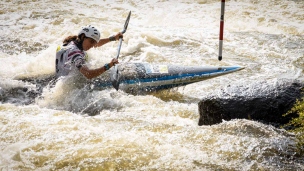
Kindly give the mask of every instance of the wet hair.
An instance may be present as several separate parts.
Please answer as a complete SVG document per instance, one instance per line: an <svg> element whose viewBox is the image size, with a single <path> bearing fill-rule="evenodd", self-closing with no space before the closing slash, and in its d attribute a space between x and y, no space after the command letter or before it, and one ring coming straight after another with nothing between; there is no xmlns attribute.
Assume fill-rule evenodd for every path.
<svg viewBox="0 0 304 171"><path fill-rule="evenodd" d="M63 41L63 45L66 46L67 45L72 41L77 41L75 40L79 39L77 35L73 35L75 36L70 36L66 37Z"/></svg>
<svg viewBox="0 0 304 171"><path fill-rule="evenodd" d="M63 41L63 46L66 46L72 41L77 45L80 50L81 50L83 49L82 44L83 41L86 36L83 34L78 35L80 36L74 35L66 37Z"/></svg>

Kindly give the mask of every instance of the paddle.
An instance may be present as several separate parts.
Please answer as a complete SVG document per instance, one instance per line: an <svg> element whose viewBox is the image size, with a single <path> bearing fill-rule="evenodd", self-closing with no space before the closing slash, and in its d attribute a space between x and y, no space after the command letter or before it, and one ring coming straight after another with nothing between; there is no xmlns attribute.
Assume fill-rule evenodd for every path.
<svg viewBox="0 0 304 171"><path fill-rule="evenodd" d="M115 89L118 90L119 86L119 81L118 70L117 65L115 65L113 75L111 77L112 84ZM123 30L120 32L123 34L126 32L129 22L131 14L131 11L130 11L126 20L125 23ZM119 57L121 47L122 43L122 38L120 38L119 41L118 50L116 58L118 59Z"/></svg>
<svg viewBox="0 0 304 171"><path fill-rule="evenodd" d="M221 0L221 12L220 23L220 27L219 42L219 53L218 60L221 61L222 59L222 52L223 42L223 38L224 22L224 18L225 4L225 0Z"/></svg>

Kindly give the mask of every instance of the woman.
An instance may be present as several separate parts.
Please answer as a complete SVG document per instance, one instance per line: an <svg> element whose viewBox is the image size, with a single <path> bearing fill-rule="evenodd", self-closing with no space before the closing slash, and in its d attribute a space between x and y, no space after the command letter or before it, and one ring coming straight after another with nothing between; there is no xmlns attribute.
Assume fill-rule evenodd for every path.
<svg viewBox="0 0 304 171"><path fill-rule="evenodd" d="M97 77L116 64L118 64L118 60L115 58L112 59L111 62L106 64L102 67L95 69L89 69L86 65L86 60L87 56L86 51L93 47L98 47L103 45L111 41L115 41L124 36L120 33L118 33L114 36L108 37L110 38L100 39L100 33L94 26L88 25L90 26L83 27L81 31L79 32L77 36L70 36L64 39L62 47L57 47L56 58L56 77L64 76L68 75L71 71L78 71L84 76L88 79L91 79Z"/></svg>

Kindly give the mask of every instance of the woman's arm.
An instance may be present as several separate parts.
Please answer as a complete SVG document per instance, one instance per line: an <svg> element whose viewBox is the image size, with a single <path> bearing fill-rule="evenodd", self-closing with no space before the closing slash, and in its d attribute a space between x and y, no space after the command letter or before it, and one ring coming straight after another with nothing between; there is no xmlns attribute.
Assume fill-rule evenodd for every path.
<svg viewBox="0 0 304 171"><path fill-rule="evenodd" d="M95 69L90 69L85 65L83 65L79 70L87 79L91 79L96 77L100 75L106 71L107 70L106 65L102 67ZM118 60L115 58L113 58L111 62L108 65L109 68L108 69L110 68L116 64L118 64Z"/></svg>
<svg viewBox="0 0 304 171"><path fill-rule="evenodd" d="M122 39L123 35L124 34L121 34L120 32L115 35L108 38L100 39L100 41L93 47L99 47L111 41L114 41L119 40L120 36Z"/></svg>
<svg viewBox="0 0 304 171"><path fill-rule="evenodd" d="M111 41L110 40L109 38L103 38L105 39L100 39L100 41L93 47L99 47Z"/></svg>

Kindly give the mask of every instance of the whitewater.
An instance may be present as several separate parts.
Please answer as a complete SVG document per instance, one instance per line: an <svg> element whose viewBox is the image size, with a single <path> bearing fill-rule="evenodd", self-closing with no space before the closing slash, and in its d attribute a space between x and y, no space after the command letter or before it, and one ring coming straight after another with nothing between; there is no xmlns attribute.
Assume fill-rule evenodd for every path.
<svg viewBox="0 0 304 171"><path fill-rule="evenodd" d="M72 0L68 1L50 0L1 0L0 5L0 170L211 170L304 170L304 160L296 155L296 140L294 135L282 129L251 120L236 119L209 126L198 126L199 115L198 104L200 100L220 93L232 85L249 86L261 82L275 85L282 79L304 80L304 0L236 0L226 1L223 52L223 61L218 61L220 10L221 4L220 0L123 0L118 1L104 0ZM246 67L242 71L177 88L167 90L134 94L111 88L103 90L96 90L78 85L66 78L53 84L48 84L55 71L55 54L57 46L61 44L65 37L77 34L82 26L92 24L100 30L102 38L106 38L120 31L130 10L133 13L123 41L119 59L120 63L135 62L146 62L154 64L175 64L185 66L199 65L204 66L225 66L236 65ZM102 66L116 56L118 42L111 42L101 47L88 50L90 68Z"/></svg>

